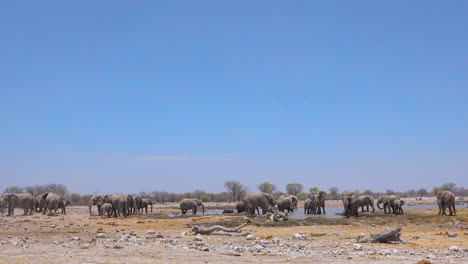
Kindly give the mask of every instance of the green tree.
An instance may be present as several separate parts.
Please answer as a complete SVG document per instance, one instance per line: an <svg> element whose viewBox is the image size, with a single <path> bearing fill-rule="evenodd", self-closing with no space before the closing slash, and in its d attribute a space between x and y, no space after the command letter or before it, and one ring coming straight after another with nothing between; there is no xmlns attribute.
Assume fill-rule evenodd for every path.
<svg viewBox="0 0 468 264"><path fill-rule="evenodd" d="M309 193L317 193L319 190L319 188L317 187L312 187L309 189Z"/></svg>
<svg viewBox="0 0 468 264"><path fill-rule="evenodd" d="M290 195L296 195L296 196L301 192L303 191L303 185L298 183L290 183L286 185L286 192Z"/></svg>
<svg viewBox="0 0 468 264"><path fill-rule="evenodd" d="M277 186L267 181L265 182L263 182L257 185L258 190L260 190L262 192L271 194L277 190Z"/></svg>

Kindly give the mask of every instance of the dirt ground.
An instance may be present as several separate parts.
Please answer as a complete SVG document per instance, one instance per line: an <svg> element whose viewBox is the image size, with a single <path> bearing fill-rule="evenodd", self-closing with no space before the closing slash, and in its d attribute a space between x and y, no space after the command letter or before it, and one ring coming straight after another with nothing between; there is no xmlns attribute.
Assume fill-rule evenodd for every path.
<svg viewBox="0 0 468 264"><path fill-rule="evenodd" d="M176 208L166 207L156 208L151 214L133 215L127 218L101 218L97 216L89 216L87 207L69 207L66 215L48 216L36 213L30 216L22 216L19 209L14 217L0 217L0 263L216 263L239 262L284 263L282 262L305 263L315 262L322 263L414 263L424 259L436 263L468 263L468 210L459 205L457 216L447 217L437 217L437 210L407 210L403 216L385 215L380 211L375 213L364 213L360 218L340 219L327 219L316 215L308 219L264 224L265 218L257 217L253 219L257 224L246 225L242 230L252 232L253 236L196 236L190 233L192 225L210 226L216 224L232 227L245 222L245 215L225 216L187 216L172 218L165 216L169 212L179 212ZM392 244L379 244L357 243L356 238L361 235L368 236L394 227L402 227L401 238L404 243Z"/></svg>

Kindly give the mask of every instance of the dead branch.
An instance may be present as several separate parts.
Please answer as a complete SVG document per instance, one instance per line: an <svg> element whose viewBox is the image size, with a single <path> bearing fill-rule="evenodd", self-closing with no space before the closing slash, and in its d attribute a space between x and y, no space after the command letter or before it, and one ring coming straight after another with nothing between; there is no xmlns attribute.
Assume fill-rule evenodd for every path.
<svg viewBox="0 0 468 264"><path fill-rule="evenodd" d="M247 225L252 222L251 220L247 219L247 222L237 227L231 228L224 227L220 225L216 225L209 227L205 227L197 225L193 226L192 231L194 234L209 235L213 234L213 232L217 231L222 231L226 233L241 233L241 228ZM221 233L217 232L218 236Z"/></svg>
<svg viewBox="0 0 468 264"><path fill-rule="evenodd" d="M373 234L368 238L358 238L358 242L363 243L385 243L398 242L402 242L400 238L401 232L400 234L401 228L397 228L395 229L391 229L385 230L377 234Z"/></svg>

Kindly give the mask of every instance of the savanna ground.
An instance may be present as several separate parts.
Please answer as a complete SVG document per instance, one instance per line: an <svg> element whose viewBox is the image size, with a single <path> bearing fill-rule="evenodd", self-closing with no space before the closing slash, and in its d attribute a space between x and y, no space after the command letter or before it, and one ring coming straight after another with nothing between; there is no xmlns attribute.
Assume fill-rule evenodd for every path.
<svg viewBox="0 0 468 264"><path fill-rule="evenodd" d="M249 240L244 236L195 236L190 233L192 225L210 226L220 224L230 228L245 222L245 215L223 216L186 216L170 218L166 216L168 212L180 212L177 208L169 206L155 208L153 213L131 216L127 218L101 218L97 216L90 216L86 207L69 207L67 215L47 216L38 213L31 216L22 216L20 210L16 210L16 217L0 217L0 263L199 263L252 262L281 263L286 261L304 263L316 262L321 263L336 263L340 262L353 263L415 263L425 258L435 263L468 263L468 211L466 205L458 206L457 216L447 217L437 217L437 210L406 210L404 216L385 215L379 210L374 213L364 213L360 218L340 219L330 219L314 216L304 220L292 220L275 223L264 223L265 217L254 217L255 224L244 227L243 231L251 230L256 239ZM378 233L387 228L401 227L402 244L368 244L355 242L358 236ZM292 236L300 232L306 240L295 240ZM457 235L449 238L449 232ZM362 249L355 245L360 244Z"/></svg>

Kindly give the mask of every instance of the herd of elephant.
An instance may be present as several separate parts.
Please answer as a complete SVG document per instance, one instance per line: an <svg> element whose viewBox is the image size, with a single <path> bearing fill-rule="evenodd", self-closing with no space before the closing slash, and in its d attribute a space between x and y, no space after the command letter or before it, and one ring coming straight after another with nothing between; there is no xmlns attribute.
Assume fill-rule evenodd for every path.
<svg viewBox="0 0 468 264"><path fill-rule="evenodd" d="M15 208L22 208L25 214L33 214L33 212L40 212L51 215L56 214L58 209L61 209L62 213L66 214L66 206L70 203L55 193L48 192L35 197L29 193L11 194L5 194L0 197L0 208L3 217L4 209L8 209L8 216L13 216ZM99 216L104 217L117 217L121 216L125 217L132 214L142 214L144 210L148 214L148 206L153 211L153 202L149 199L123 194L110 194L105 195L93 195L90 200L89 205L89 212L92 216L92 206L97 206ZM260 214L259 207L262 211L261 214L265 214L270 211L275 207L280 211L292 212L297 209L298 199L295 195L283 195L276 199L270 194L266 193L248 193L237 203L236 208L239 213L245 212L248 215ZM355 216L359 216L358 209L369 212L369 206L374 213L374 197L367 195L358 195L354 193L343 192L342 196L342 200L344 208L344 214L346 217ZM326 193L322 191L315 193L311 193L308 198L304 202L304 214L326 214L325 209ZM394 195L387 195L379 198L376 203L379 209L383 209L385 214L403 214L402 206L406 203ZM439 209L439 215L446 215L446 210L448 207L450 215L456 215L455 204L455 195L449 191L440 191L437 195L437 202ZM193 198L185 198L179 204L182 215L189 210L196 215L198 207L202 208L203 215L205 211L203 201Z"/></svg>
<svg viewBox="0 0 468 264"><path fill-rule="evenodd" d="M132 214L142 214L144 210L148 214L148 207L150 207L150 211L153 212L153 201L142 197L122 194L113 194L109 195L93 195L90 200L89 207L89 212L92 216L92 206L96 205L98 209L98 215L103 217L107 216L108 217L112 216L117 217L121 216L125 217Z"/></svg>
<svg viewBox="0 0 468 264"><path fill-rule="evenodd" d="M42 194L35 197L31 193L9 194L5 194L0 197L0 209L3 217L5 209L7 209L7 216L14 216L14 208L21 208L24 210L24 214L33 214L33 212L39 212L45 214L56 214L58 209L61 209L62 214L66 214L66 206L69 205L69 201L65 200L59 195L49 192L47 192Z"/></svg>

